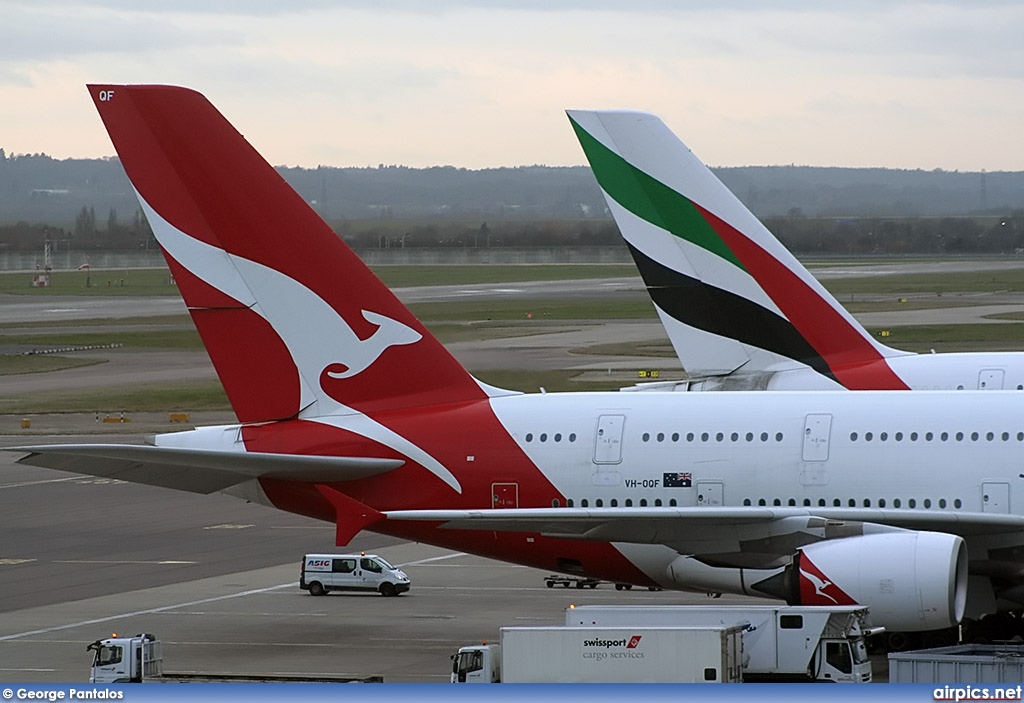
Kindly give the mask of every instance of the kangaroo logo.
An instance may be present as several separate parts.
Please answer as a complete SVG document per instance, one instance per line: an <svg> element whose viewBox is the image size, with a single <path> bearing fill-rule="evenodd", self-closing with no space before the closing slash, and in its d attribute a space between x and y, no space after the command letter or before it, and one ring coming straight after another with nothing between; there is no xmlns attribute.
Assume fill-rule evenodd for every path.
<svg viewBox="0 0 1024 703"><path fill-rule="evenodd" d="M827 602L837 605L856 605L855 601L838 586L826 577L816 565L811 562L806 553L802 553L799 560L800 588L801 601L806 605L821 605Z"/></svg>
<svg viewBox="0 0 1024 703"><path fill-rule="evenodd" d="M335 379L342 379L354 377L372 365L386 349L392 346L412 344L420 340L422 335L400 322L379 314L363 310L362 315L365 320L378 327L367 340L360 340L339 314L339 321L344 325L346 336L350 335L351 339L343 347L348 363L334 362L323 369L329 377Z"/></svg>

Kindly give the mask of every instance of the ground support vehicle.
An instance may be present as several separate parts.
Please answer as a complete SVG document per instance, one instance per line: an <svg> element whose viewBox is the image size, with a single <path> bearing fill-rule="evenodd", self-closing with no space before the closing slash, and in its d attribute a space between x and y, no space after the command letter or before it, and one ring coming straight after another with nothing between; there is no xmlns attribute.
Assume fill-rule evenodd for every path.
<svg viewBox="0 0 1024 703"><path fill-rule="evenodd" d="M113 637L95 641L87 646L87 650L94 653L89 682L96 684L110 683L179 682L254 682L383 683L383 678L379 676L357 677L339 677L319 675L308 677L299 676L188 672L168 672L163 669L162 644L154 635L146 633L128 637Z"/></svg>
<svg viewBox="0 0 1024 703"><path fill-rule="evenodd" d="M878 634L881 629L871 629L868 624L868 609L861 606L785 606L781 605L712 607L675 605L659 606L616 606L588 605L567 608L565 626L580 627L613 627L654 625L684 627L740 624L744 626L744 680L805 681L866 683L873 679L865 641L866 634Z"/></svg>
<svg viewBox="0 0 1024 703"><path fill-rule="evenodd" d="M742 627L733 625L694 628L646 627L595 628L589 627L508 627L500 629L500 645L484 644L462 647L453 657L451 681L455 683L587 683L714 683L742 681Z"/></svg>
<svg viewBox="0 0 1024 703"><path fill-rule="evenodd" d="M573 586L580 589L585 587L594 588L603 581L593 578L579 577L553 574L545 577L544 580L545 584L548 588L552 588L557 585L567 588Z"/></svg>
<svg viewBox="0 0 1024 703"><path fill-rule="evenodd" d="M1024 680L1024 645L1012 643L994 644L971 644L893 653L888 654L889 683L987 683L1018 684ZM1016 690L1016 698L1020 699L1020 689ZM971 697L989 697L982 693Z"/></svg>
<svg viewBox="0 0 1024 703"><path fill-rule="evenodd" d="M358 554L308 554L304 556L300 572L299 587L315 596L325 595L332 591L375 591L384 596L396 596L410 589L411 583L407 575L378 555L360 553Z"/></svg>

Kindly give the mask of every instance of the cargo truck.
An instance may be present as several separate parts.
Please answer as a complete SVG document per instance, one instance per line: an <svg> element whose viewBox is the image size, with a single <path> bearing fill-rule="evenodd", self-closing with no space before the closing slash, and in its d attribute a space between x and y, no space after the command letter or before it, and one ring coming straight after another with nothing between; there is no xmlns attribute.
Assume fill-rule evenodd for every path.
<svg viewBox="0 0 1024 703"><path fill-rule="evenodd" d="M506 627L500 629L500 645L485 644L463 647L452 657L452 683L707 683L738 682L742 681L742 631L738 625L704 627L623 627L607 628L585 627Z"/></svg>
<svg viewBox="0 0 1024 703"><path fill-rule="evenodd" d="M684 627L740 624L744 626L743 638L745 662L743 674L745 681L805 681L863 683L872 682L872 672L864 636L881 632L881 628L869 628L868 609L862 606L727 606L715 607L676 605L656 606L615 606L589 605L572 607L566 610L566 627L612 627L657 625L675 627Z"/></svg>
<svg viewBox="0 0 1024 703"><path fill-rule="evenodd" d="M382 676L357 677L326 675L308 675L238 674L190 672L165 672L163 667L162 644L153 635L148 633L127 637L114 636L87 644L87 651L94 651L89 683L200 682L262 682L383 683Z"/></svg>

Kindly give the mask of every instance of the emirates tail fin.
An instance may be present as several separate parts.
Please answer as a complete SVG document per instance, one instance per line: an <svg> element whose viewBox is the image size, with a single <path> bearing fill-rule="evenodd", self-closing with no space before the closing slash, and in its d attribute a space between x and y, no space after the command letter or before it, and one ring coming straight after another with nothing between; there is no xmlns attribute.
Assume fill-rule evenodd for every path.
<svg viewBox="0 0 1024 703"><path fill-rule="evenodd" d="M834 298L657 116L640 112L570 110L569 117L620 230L631 251L682 364L690 375L762 374L810 368L831 381L849 388L907 388L883 359L905 353L879 344Z"/></svg>

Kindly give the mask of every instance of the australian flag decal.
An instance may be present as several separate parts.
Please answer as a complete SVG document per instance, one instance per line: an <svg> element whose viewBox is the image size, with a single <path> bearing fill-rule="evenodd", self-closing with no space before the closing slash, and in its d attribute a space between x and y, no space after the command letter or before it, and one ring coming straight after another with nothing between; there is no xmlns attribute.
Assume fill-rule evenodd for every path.
<svg viewBox="0 0 1024 703"><path fill-rule="evenodd" d="M684 473L663 473L663 486L666 488L692 488L692 474L688 472Z"/></svg>

